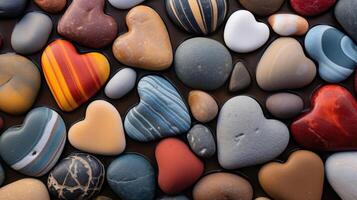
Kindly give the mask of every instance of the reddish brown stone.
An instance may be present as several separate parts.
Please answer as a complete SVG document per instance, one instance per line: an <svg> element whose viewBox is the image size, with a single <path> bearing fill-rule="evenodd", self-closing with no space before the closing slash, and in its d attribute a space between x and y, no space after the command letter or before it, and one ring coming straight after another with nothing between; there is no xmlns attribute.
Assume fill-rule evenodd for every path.
<svg viewBox="0 0 357 200"><path fill-rule="evenodd" d="M42 9L47 12L52 13L57 13L63 10L66 5L67 1L65 0L34 0L35 3Z"/></svg>

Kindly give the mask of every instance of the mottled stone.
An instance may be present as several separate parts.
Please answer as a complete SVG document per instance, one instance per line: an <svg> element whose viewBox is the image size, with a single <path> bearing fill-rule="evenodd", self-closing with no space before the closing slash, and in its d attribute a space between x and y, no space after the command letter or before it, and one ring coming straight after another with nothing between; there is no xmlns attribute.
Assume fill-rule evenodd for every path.
<svg viewBox="0 0 357 200"><path fill-rule="evenodd" d="M203 91L195 90L189 92L188 98L188 102L191 112L195 119L203 123L204 123L208 122L212 120L217 116L219 108L218 107L217 103L213 97L207 93Z"/></svg>
<svg viewBox="0 0 357 200"><path fill-rule="evenodd" d="M232 72L229 84L229 91L231 92L235 92L243 90L250 86L251 82L251 77L249 72L245 66L243 62L238 62L234 67L233 71Z"/></svg>
<svg viewBox="0 0 357 200"><path fill-rule="evenodd" d="M201 157L207 158L211 157L215 154L216 150L216 145L212 133L209 128L206 127L200 124L195 124L190 130L187 135L187 138L190 146L193 151L197 155Z"/></svg>
<svg viewBox="0 0 357 200"><path fill-rule="evenodd" d="M130 68L123 68L113 76L107 84L105 88L105 95L112 99L119 99L126 95L128 93L135 87L137 75L136 71Z"/></svg>
<svg viewBox="0 0 357 200"><path fill-rule="evenodd" d="M51 194L55 197L62 200L72 199L76 199L89 200L94 195L100 191L104 181L105 174L105 170L103 164L96 158L88 154L80 153L75 153L67 157L58 163L56 167L50 172L48 179L47 186Z"/></svg>
<svg viewBox="0 0 357 200"><path fill-rule="evenodd" d="M288 119L294 117L302 112L302 111L304 107L304 103L302 99L298 96L294 94L288 93L278 93L268 97L266 101L266 107L270 113L274 116L278 118L284 119Z"/></svg>
<svg viewBox="0 0 357 200"><path fill-rule="evenodd" d="M268 21L275 33L280 34L278 35L285 36L296 35L301 36L305 34L308 30L309 29L309 25L308 21L304 18L297 15L291 14L274 14L268 18Z"/></svg>
<svg viewBox="0 0 357 200"><path fill-rule="evenodd" d="M239 2L243 7L252 12L255 14L262 16L266 16L274 13L279 10L282 5L284 2L284 0L239 0Z"/></svg>
<svg viewBox="0 0 357 200"><path fill-rule="evenodd" d="M353 0L344 0L342 1L338 1L336 6L335 9L335 16L340 25L341 25L351 38L357 43L357 1Z"/></svg>
<svg viewBox="0 0 357 200"><path fill-rule="evenodd" d="M217 89L223 85L229 77L232 70L232 58L227 48L218 42L214 40L200 37L189 39L182 43L177 49L175 54L174 65L176 73L180 80L186 85L194 89L211 90Z"/></svg>
<svg viewBox="0 0 357 200"><path fill-rule="evenodd" d="M34 0L35 3L42 9L47 12L52 13L57 13L63 10L66 5L67 1L68 0Z"/></svg>
<svg viewBox="0 0 357 200"><path fill-rule="evenodd" d="M25 9L28 0L4 0L0 1L0 18L5 18L16 17L22 14Z"/></svg>
<svg viewBox="0 0 357 200"><path fill-rule="evenodd" d="M11 183L7 185L0 188L0 199L3 200L50 200L50 197L46 187L42 182L36 179L30 178L25 178Z"/></svg>

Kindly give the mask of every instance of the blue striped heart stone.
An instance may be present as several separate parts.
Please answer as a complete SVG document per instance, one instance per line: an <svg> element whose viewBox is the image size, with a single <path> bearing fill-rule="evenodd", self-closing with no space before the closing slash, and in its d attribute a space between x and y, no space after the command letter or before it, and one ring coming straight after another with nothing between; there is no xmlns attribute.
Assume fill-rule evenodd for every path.
<svg viewBox="0 0 357 200"><path fill-rule="evenodd" d="M124 124L125 130L129 137L137 141L146 142L155 140L161 138L180 134L188 131L191 124L191 119L186 105L177 90L168 81L161 77L150 75L141 79L138 84L138 91L140 98L140 103L129 111L125 118Z"/></svg>
<svg viewBox="0 0 357 200"><path fill-rule="evenodd" d="M15 170L27 175L36 177L41 176L48 172L55 164L58 160L63 150L66 139L66 129L65 124L61 116L51 109L44 107L36 108L29 112L24 121L23 125L11 127L2 134L0 138L0 155L5 162Z"/></svg>

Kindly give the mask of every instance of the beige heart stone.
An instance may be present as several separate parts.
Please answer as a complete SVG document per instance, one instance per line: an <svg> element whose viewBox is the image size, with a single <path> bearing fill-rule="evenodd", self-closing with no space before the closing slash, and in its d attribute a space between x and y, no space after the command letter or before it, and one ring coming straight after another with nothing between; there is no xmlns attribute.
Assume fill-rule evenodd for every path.
<svg viewBox="0 0 357 200"><path fill-rule="evenodd" d="M109 103L102 100L98 100L93 102L88 106L85 119L75 124L69 129L68 136L69 141L71 145L78 149L86 152L98 154L103 155L116 155L121 153L124 151L126 144L123 126L121 117L119 113L115 107Z"/></svg>
<svg viewBox="0 0 357 200"><path fill-rule="evenodd" d="M259 62L256 72L256 79L259 86L263 89L268 91L272 91L284 89L295 89L303 87L311 83L316 75L316 67L313 61L306 57L302 47L296 39L288 37L282 37L274 41L267 49Z"/></svg>
<svg viewBox="0 0 357 200"><path fill-rule="evenodd" d="M152 9L146 6L137 6L130 10L126 17L126 21L129 31L123 35L119 36L115 41L113 45L113 55L122 63L129 66L150 70L163 70L171 66L173 58L172 48L168 32L164 23L159 15Z"/></svg>
<svg viewBox="0 0 357 200"><path fill-rule="evenodd" d="M50 200L50 197L46 186L40 181L36 179L30 178L25 178L9 184L1 188L0 189L0 199L3 200Z"/></svg>

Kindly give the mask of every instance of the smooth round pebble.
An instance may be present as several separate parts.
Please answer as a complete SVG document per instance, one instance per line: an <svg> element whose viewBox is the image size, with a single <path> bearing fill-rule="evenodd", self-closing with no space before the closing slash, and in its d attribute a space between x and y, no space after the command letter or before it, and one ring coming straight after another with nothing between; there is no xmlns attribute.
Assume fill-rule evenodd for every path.
<svg viewBox="0 0 357 200"><path fill-rule="evenodd" d="M105 88L105 95L112 99L119 99L124 96L134 88L135 86L137 75L136 71L130 68L123 68L114 75L107 84Z"/></svg>
<svg viewBox="0 0 357 200"><path fill-rule="evenodd" d="M215 141L211 132L209 128L200 124L195 124L188 133L187 136L188 141L191 148L195 154L201 157L209 158L210 157L214 155L216 151L216 146Z"/></svg>
<svg viewBox="0 0 357 200"><path fill-rule="evenodd" d="M0 199L3 200L50 200L50 196L45 185L39 180L31 178L25 178L11 183L0 188Z"/></svg>
<svg viewBox="0 0 357 200"><path fill-rule="evenodd" d="M217 89L223 85L229 77L232 70L232 58L228 50L220 43L212 39L205 38L199 37L189 39L182 43L177 49L175 54L174 65L176 73L180 80L186 85L194 89L211 90Z"/></svg>
<svg viewBox="0 0 357 200"><path fill-rule="evenodd" d="M156 200L189 200L189 198L183 195L179 195L177 196L165 196L157 198Z"/></svg>
<svg viewBox="0 0 357 200"><path fill-rule="evenodd" d="M94 195L100 191L104 181L105 175L105 169L103 164L95 157L91 155L83 153L75 153L67 157L58 163L56 167L50 172L48 179L47 186L51 194L55 197L62 200L73 199L78 199L87 200L91 199Z"/></svg>
<svg viewBox="0 0 357 200"><path fill-rule="evenodd" d="M250 86L252 80L249 72L243 62L238 62L234 67L230 80L229 85L229 91L231 92L235 92L243 90Z"/></svg>
<svg viewBox="0 0 357 200"><path fill-rule="evenodd" d="M11 44L13 49L17 52L21 54L31 54L36 52L42 49L46 44L52 30L52 26L53 26L51 18L44 14L37 12L28 13L16 24L11 36Z"/></svg>
<svg viewBox="0 0 357 200"><path fill-rule="evenodd" d="M304 107L304 103L302 99L298 96L294 94L288 93L278 93L268 97L266 101L266 106L269 112L274 116L278 118L284 119L288 119L296 116L301 113Z"/></svg>
<svg viewBox="0 0 357 200"><path fill-rule="evenodd" d="M21 15L25 9L28 0L1 0L0 3L0 18L4 18L15 17Z"/></svg>
<svg viewBox="0 0 357 200"><path fill-rule="evenodd" d="M145 199L150 200L154 199L155 195L156 187L156 177L155 172L152 166L149 161L142 156L135 154L126 154L117 158L109 165L106 178L108 183L111 188L121 199L126 200L140 200Z"/></svg>
<svg viewBox="0 0 357 200"><path fill-rule="evenodd" d="M268 21L275 33L276 33L282 36L298 35L299 36L303 35L307 32L309 28L309 24L307 20L304 18L300 16L292 14L274 14L268 18Z"/></svg>
<svg viewBox="0 0 357 200"><path fill-rule="evenodd" d="M5 172L1 164L0 165L0 186L4 183L5 179Z"/></svg>
<svg viewBox="0 0 357 200"><path fill-rule="evenodd" d="M194 186L193 193L193 200L207 200L228 199L251 200L253 197L253 189L249 182L243 178L234 174L221 172L210 174L204 177Z"/></svg>
<svg viewBox="0 0 357 200"><path fill-rule="evenodd" d="M68 0L34 0L35 3L42 9L47 12L52 13L57 13L63 10L66 5L67 1Z"/></svg>
<svg viewBox="0 0 357 200"><path fill-rule="evenodd" d="M203 123L204 123L208 122L212 120L217 116L219 108L218 107L217 103L213 97L207 93L203 91L195 90L189 92L188 98L188 102L191 112L195 119Z"/></svg>
<svg viewBox="0 0 357 200"><path fill-rule="evenodd" d="M341 25L351 38L356 42L357 42L357 22L356 24L357 18L357 1L355 0L341 0L343 1L338 1L336 6L335 9L335 16L340 25Z"/></svg>
<svg viewBox="0 0 357 200"><path fill-rule="evenodd" d="M133 7L145 1L146 0L108 0L110 4L116 8L121 9L128 9Z"/></svg>
<svg viewBox="0 0 357 200"><path fill-rule="evenodd" d="M255 14L262 16L266 16L276 12L277 11L278 11L284 2L284 0L239 0L239 2L243 7L252 12Z"/></svg>

